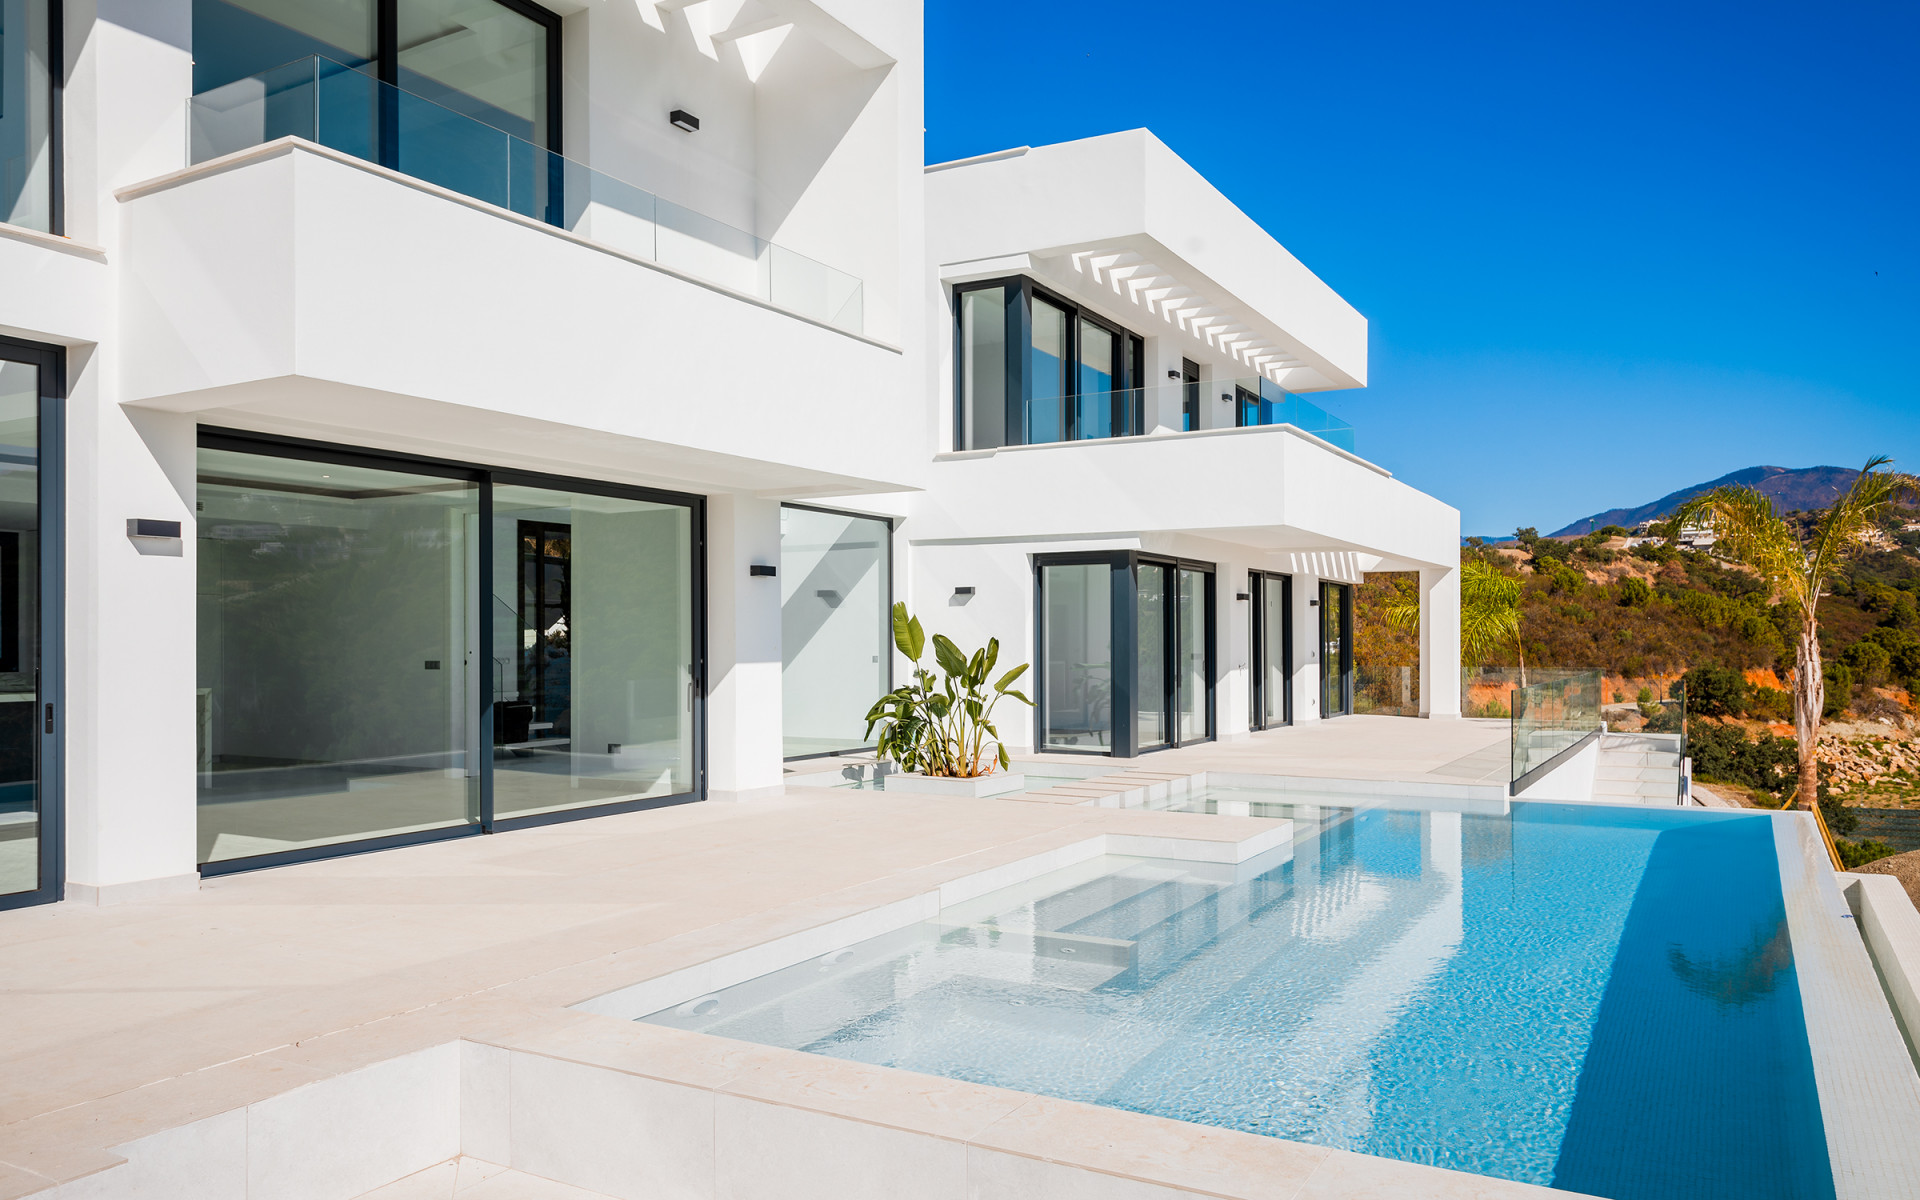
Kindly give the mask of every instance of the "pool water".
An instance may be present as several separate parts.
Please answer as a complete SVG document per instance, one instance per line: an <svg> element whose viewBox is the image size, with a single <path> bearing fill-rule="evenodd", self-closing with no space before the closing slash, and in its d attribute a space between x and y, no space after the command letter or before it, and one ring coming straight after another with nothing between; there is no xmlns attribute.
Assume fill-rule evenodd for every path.
<svg viewBox="0 0 1920 1200"><path fill-rule="evenodd" d="M942 911L941 917L643 1018L714 1034L1625 1200L1826 1197L1834 1195L1768 816L1517 802L1507 816L1278 805L1296 817L1296 842L1239 867L1107 856Z"/></svg>

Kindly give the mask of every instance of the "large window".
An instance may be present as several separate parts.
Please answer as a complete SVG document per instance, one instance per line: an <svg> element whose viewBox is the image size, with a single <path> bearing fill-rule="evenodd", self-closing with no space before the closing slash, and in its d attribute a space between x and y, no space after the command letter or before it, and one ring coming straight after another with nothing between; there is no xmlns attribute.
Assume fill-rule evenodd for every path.
<svg viewBox="0 0 1920 1200"><path fill-rule="evenodd" d="M213 868L265 865L336 848L393 844L613 806L640 807L698 795L698 509L693 501L592 484L569 486L541 479L208 432L201 437L198 496L199 858Z"/></svg>
<svg viewBox="0 0 1920 1200"><path fill-rule="evenodd" d="M1352 711L1352 586L1347 584L1321 582L1319 589L1318 606L1321 647L1320 664L1321 714L1322 718L1348 714Z"/></svg>
<svg viewBox="0 0 1920 1200"><path fill-rule="evenodd" d="M379 125L389 146L381 161L404 160L410 152L424 159L460 157L460 141L476 138L454 114L469 117L537 146L559 150L558 17L528 0L194 0L194 91L198 95L248 77L262 76L270 88L274 69L315 56L397 86L401 100L378 114L368 105L369 125ZM392 161L409 173L433 179L434 163ZM289 92L289 101L313 103L310 93ZM498 154L498 147L489 141L472 149Z"/></svg>
<svg viewBox="0 0 1920 1200"><path fill-rule="evenodd" d="M61 233L58 205L59 172L56 99L60 78L60 0L0 0L0 222L52 233Z"/></svg>
<svg viewBox="0 0 1920 1200"><path fill-rule="evenodd" d="M956 289L956 449L970 449L1132 435L1145 432L1144 339L1037 287L1029 280L1020 278L965 285Z"/></svg>
<svg viewBox="0 0 1920 1200"><path fill-rule="evenodd" d="M60 595L57 456L62 357L57 349L0 339L0 909L61 898L60 817L58 798L59 638Z"/></svg>
<svg viewBox="0 0 1920 1200"><path fill-rule="evenodd" d="M1256 571L1250 574L1251 641L1253 656L1252 687L1252 727L1257 730L1289 725L1293 719L1291 689L1293 648L1292 619L1292 581L1290 576Z"/></svg>
<svg viewBox="0 0 1920 1200"><path fill-rule="evenodd" d="M876 700L891 688L891 524L887 520L797 506L782 506L781 517L782 667L784 756L791 758L837 753L871 746L864 717Z"/></svg>
<svg viewBox="0 0 1920 1200"><path fill-rule="evenodd" d="M1128 755L1207 740L1214 735L1214 577L1211 565L1122 552L1043 556L1036 560L1040 674L1038 682L1038 746L1043 749Z"/></svg>

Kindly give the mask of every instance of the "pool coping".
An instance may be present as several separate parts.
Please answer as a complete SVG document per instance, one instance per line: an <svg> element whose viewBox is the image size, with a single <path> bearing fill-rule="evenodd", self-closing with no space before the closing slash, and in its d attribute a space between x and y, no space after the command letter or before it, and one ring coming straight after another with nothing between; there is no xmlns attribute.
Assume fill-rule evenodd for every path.
<svg viewBox="0 0 1920 1200"><path fill-rule="evenodd" d="M1920 1082L1860 931L1810 812L1765 813L1772 823L1790 939L1837 1200L1904 1200L1920 1193Z"/></svg>

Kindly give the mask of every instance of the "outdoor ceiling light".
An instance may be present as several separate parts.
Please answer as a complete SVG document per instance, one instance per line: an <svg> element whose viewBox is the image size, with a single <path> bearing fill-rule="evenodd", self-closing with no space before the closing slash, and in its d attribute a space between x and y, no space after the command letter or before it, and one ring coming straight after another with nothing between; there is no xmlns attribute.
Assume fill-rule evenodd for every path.
<svg viewBox="0 0 1920 1200"><path fill-rule="evenodd" d="M697 132L700 127L699 119L691 113L681 109L674 109L669 116L670 123L676 127L686 132Z"/></svg>

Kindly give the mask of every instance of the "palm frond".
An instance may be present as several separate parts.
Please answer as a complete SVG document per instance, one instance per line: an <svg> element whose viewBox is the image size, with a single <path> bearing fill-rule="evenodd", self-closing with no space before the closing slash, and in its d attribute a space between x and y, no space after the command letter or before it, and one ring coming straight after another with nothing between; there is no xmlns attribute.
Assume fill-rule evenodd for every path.
<svg viewBox="0 0 1920 1200"><path fill-rule="evenodd" d="M1705 526L1716 534L1716 550L1754 569L1776 592L1804 606L1812 599L1808 575L1809 558L1788 524L1775 512L1773 499L1750 487L1735 485L1713 489L1684 503L1676 512L1671 526L1676 530L1691 525Z"/></svg>
<svg viewBox="0 0 1920 1200"><path fill-rule="evenodd" d="M1920 493L1920 485L1912 476L1892 470L1880 470L1893 462L1890 456L1877 456L1868 460L1849 488L1827 512L1820 523L1809 559L1809 573L1823 586L1843 561L1857 554L1863 545L1861 535L1870 528L1896 503Z"/></svg>

